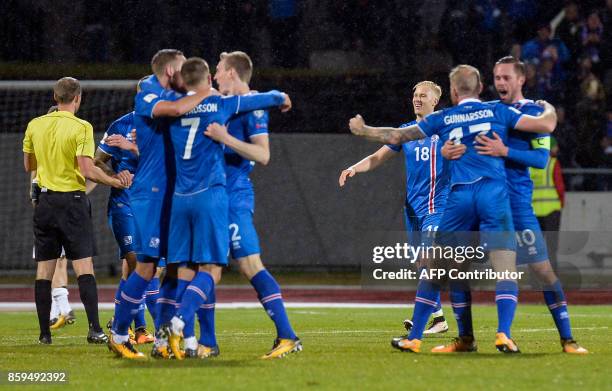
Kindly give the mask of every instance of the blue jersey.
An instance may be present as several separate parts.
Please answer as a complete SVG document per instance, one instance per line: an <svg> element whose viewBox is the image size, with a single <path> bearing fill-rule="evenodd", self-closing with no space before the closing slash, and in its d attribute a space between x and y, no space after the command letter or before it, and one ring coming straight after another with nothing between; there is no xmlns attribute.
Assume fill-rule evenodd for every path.
<svg viewBox="0 0 612 391"><path fill-rule="evenodd" d="M448 163L441 157L441 143L437 134L421 140L407 142L401 145L386 145L391 149L397 152L403 150L405 159L406 175L406 202L407 212L411 216L423 216L436 213L443 213L444 205L449 189L449 176ZM416 124L416 120L400 126L405 127Z"/></svg>
<svg viewBox="0 0 612 391"><path fill-rule="evenodd" d="M451 182L451 187L457 184L467 184L474 183L483 178L502 179L506 178L504 159L495 157L478 154L475 148L475 139L477 135L482 134L492 137L492 132L496 132L504 141L507 139L508 129L514 127L520 118L521 114L518 110L500 103L493 104L484 103L477 99L465 99L456 106L432 113L427 116L417 124L426 136L439 135L442 143L449 139L465 144L467 148L465 153L461 158L450 162Z"/></svg>
<svg viewBox="0 0 612 391"><path fill-rule="evenodd" d="M110 125L98 147L102 151L110 156L111 164L114 171L118 173L127 169L131 174L135 172L138 161L138 157L134 153L122 149L118 147L112 147L105 144L106 137L117 134L122 136L133 142L132 132L134 120L134 112L130 112L116 120ZM111 188L108 211L110 213L114 206L121 204L129 205L129 189L123 189Z"/></svg>
<svg viewBox="0 0 612 391"><path fill-rule="evenodd" d="M172 123L170 132L175 153L177 173L175 189L176 194L189 194L204 190L215 185L226 185L226 176L224 155L222 145L203 134L210 123L226 124L235 114L281 105L285 97L277 91L267 93L244 96L225 96L213 95L206 98L191 111ZM175 100L181 97L175 94Z"/></svg>
<svg viewBox="0 0 612 391"><path fill-rule="evenodd" d="M529 171L529 167L513 160L506 158L505 162L507 177L507 182L511 199L519 199L531 204L532 197L533 185ZM524 151L533 149L534 144L538 145L542 143L547 146L549 135L523 132L512 129L508 135L507 146L512 149ZM543 112L543 108L532 101L524 99L511 105L524 114L535 116L539 115Z"/></svg>
<svg viewBox="0 0 612 391"><path fill-rule="evenodd" d="M269 116L267 111L263 110L258 110L241 114L229 121L228 128L229 134L241 141L249 143L251 138L256 136L268 134L268 126ZM253 168L255 163L243 157L227 146L224 151L225 155L228 193L245 190L249 191L252 190L252 185L249 179L249 175Z"/></svg>
<svg viewBox="0 0 612 391"><path fill-rule="evenodd" d="M167 120L162 118L154 119L152 114L155 105L161 101L169 100L167 95L171 93L163 88L156 77L152 75L140 83L141 91L135 96L135 104L134 127L136 131L136 139L139 152L139 157L134 179L131 188L131 199L159 199L164 197L168 183L172 183L172 177L174 173L173 165L172 152L169 147L169 142L166 138ZM170 175L170 182L167 181Z"/></svg>

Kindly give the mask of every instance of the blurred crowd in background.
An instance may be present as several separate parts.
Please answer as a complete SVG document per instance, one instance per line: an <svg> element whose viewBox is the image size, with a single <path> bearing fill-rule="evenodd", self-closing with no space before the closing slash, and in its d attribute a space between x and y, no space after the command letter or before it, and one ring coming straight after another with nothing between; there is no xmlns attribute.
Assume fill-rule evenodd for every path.
<svg viewBox="0 0 612 391"><path fill-rule="evenodd" d="M202 55L214 65L220 51L243 50L251 54L257 67L326 70L377 70L381 81L408 74L415 79L431 78L439 82L454 64L468 63L480 68L488 88L483 97L494 99L491 70L495 60L510 53L524 60L528 66L524 94L527 98L548 100L559 109L559 126L555 133L560 149L559 159L564 167L612 167L612 0L553 1L549 0L387 0L238 0L234 1L184 0L175 4L162 0L82 0L54 2L52 6L44 0L7 0L0 3L0 14L5 19L0 49L1 61L92 63L147 63L154 52L161 47L178 47L190 55Z"/></svg>

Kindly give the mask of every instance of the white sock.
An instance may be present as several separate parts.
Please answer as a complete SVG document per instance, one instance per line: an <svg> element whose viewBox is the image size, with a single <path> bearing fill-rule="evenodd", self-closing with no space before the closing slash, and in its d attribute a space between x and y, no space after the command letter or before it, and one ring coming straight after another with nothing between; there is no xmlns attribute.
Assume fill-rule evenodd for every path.
<svg viewBox="0 0 612 391"><path fill-rule="evenodd" d="M159 339L156 337L155 336L154 343L155 348L161 348L167 346L167 340L163 339Z"/></svg>
<svg viewBox="0 0 612 391"><path fill-rule="evenodd" d="M60 312L62 315L66 315L72 310L69 303L68 299L69 291L65 288L61 287L59 288L54 288L52 291L52 295L55 301L56 300L59 307Z"/></svg>
<svg viewBox="0 0 612 391"><path fill-rule="evenodd" d="M129 336L127 335L118 335L113 333L112 336L113 342L120 344L121 344L125 343L129 341Z"/></svg>
<svg viewBox="0 0 612 391"><path fill-rule="evenodd" d="M197 350L198 346L198 342L196 337L194 335L193 337L189 337L184 339L184 348L186 349Z"/></svg>
<svg viewBox="0 0 612 391"><path fill-rule="evenodd" d="M185 322L176 316L174 316L171 320L171 324L172 332L175 334L180 334L185 326Z"/></svg>
<svg viewBox="0 0 612 391"><path fill-rule="evenodd" d="M432 314L432 315L434 318L438 317L442 317L443 315L443 310L441 309L437 311Z"/></svg>
<svg viewBox="0 0 612 391"><path fill-rule="evenodd" d="M60 313L59 306L58 306L56 301L54 297L52 300L52 304L50 314L50 319L55 319L59 317Z"/></svg>

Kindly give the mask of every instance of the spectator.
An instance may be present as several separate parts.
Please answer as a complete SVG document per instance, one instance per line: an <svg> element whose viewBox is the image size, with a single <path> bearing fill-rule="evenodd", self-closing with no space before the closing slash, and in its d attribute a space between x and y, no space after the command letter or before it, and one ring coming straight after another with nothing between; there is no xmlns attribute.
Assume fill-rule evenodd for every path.
<svg viewBox="0 0 612 391"><path fill-rule="evenodd" d="M577 103L576 107L577 133L576 137L579 142L576 149L576 160L579 165L583 167L600 167L603 163L604 157L601 148L601 141L604 136L604 130L606 125L605 110L605 96L602 83L593 75L583 81L580 87L582 99ZM590 190L596 189L584 183L586 188L591 187Z"/></svg>
<svg viewBox="0 0 612 391"><path fill-rule="evenodd" d="M526 63L526 73L525 77L526 77L525 83L523 89L525 96L535 100L542 98L539 94L538 89L537 66L532 63Z"/></svg>
<svg viewBox="0 0 612 391"><path fill-rule="evenodd" d="M586 22L581 31L582 49L582 53L590 58L593 64L595 69L598 69L601 62L600 49L603 32L603 26L597 12L591 12L588 17Z"/></svg>
<svg viewBox="0 0 612 391"><path fill-rule="evenodd" d="M537 85L537 96L546 100L553 104L558 104L563 98L563 81L554 71L558 58L555 47L551 45L543 51L538 68Z"/></svg>
<svg viewBox="0 0 612 391"><path fill-rule="evenodd" d="M575 61L579 56L582 45L581 38L581 23L579 17L578 5L575 2L571 1L564 7L564 16L556 30L556 35L567 47L574 61L570 61L568 64L568 68L575 69L576 65Z"/></svg>
<svg viewBox="0 0 612 391"><path fill-rule="evenodd" d="M562 106L557 106L557 116L558 122L557 127L555 130L555 134L559 148L558 158L562 166L567 167L575 167L576 165L574 152L577 146L576 139L576 128L568 121L567 121L565 108Z"/></svg>
<svg viewBox="0 0 612 391"><path fill-rule="evenodd" d="M547 22L539 25L537 32L537 37L530 40L525 43L522 48L522 58L524 61L535 62L537 63L541 61L544 51L548 51L554 58L555 62L553 72L556 79L561 80L565 79L564 65L570 60L570 53L567 47L559 38L551 39L551 29ZM552 45L555 49L554 51L550 48Z"/></svg>

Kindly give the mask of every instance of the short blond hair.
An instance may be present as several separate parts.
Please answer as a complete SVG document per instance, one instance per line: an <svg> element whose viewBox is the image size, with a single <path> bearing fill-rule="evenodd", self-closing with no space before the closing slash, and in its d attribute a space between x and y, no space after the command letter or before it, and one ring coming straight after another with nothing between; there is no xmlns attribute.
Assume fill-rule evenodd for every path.
<svg viewBox="0 0 612 391"><path fill-rule="evenodd" d="M428 87L433 92L437 99L441 99L440 98L442 94L442 90L440 86L435 83L431 81L422 81L414 85L413 90L415 92L418 87L423 86Z"/></svg>
<svg viewBox="0 0 612 391"><path fill-rule="evenodd" d="M244 52L240 51L229 52L231 53L224 52L220 54L220 60L225 62L225 70L234 69L242 82L249 83L252 76L253 69L253 65L251 60L249 56Z"/></svg>
<svg viewBox="0 0 612 391"><path fill-rule="evenodd" d="M480 92L481 79L479 70L473 66L462 64L453 68L449 74L449 79L451 84L454 85L457 91L461 95L466 95L479 94Z"/></svg>

